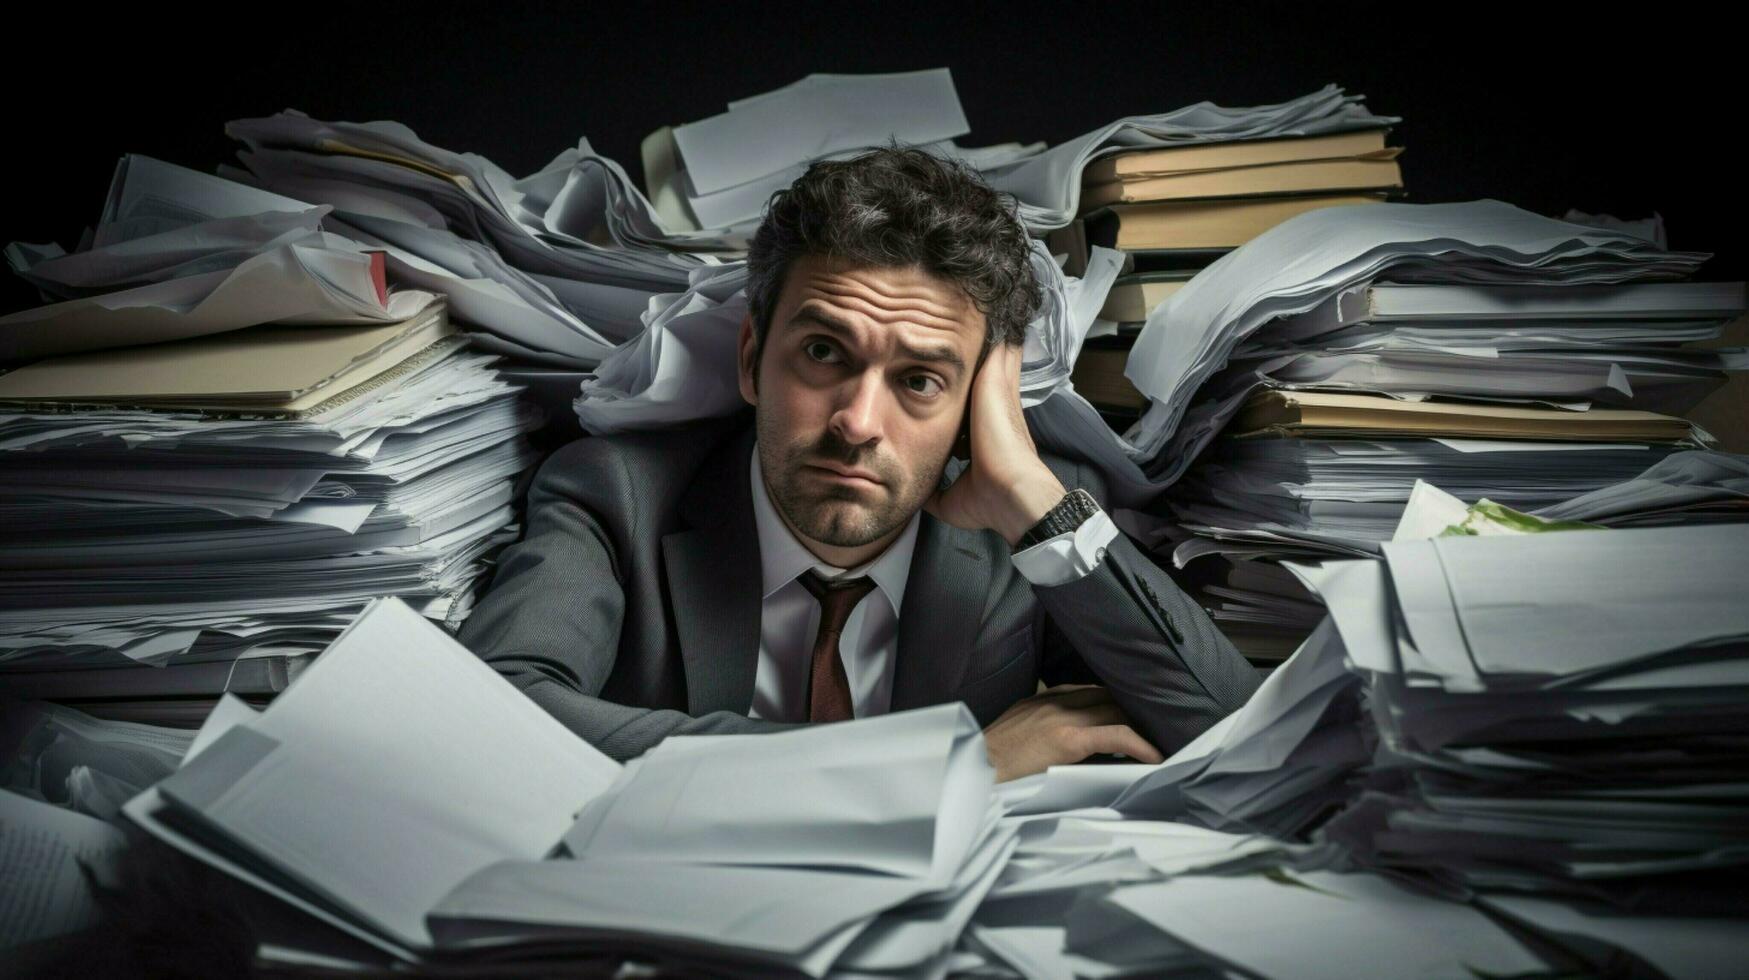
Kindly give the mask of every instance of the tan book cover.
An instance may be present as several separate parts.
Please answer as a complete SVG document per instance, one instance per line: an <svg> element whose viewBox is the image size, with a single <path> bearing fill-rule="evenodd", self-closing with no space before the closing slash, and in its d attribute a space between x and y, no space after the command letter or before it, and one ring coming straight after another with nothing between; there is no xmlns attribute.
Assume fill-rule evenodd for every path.
<svg viewBox="0 0 1749 980"><path fill-rule="evenodd" d="M1359 157L1385 150L1386 129L1375 128L1320 136L1205 143L1122 152L1093 160L1083 169L1083 183L1098 183L1131 177L1261 165L1291 161Z"/></svg>
<svg viewBox="0 0 1749 980"><path fill-rule="evenodd" d="M1077 358L1071 373L1071 381L1076 391L1094 405L1130 410L1146 407L1147 400L1123 374L1130 350L1114 348L1084 348Z"/></svg>
<svg viewBox="0 0 1749 980"><path fill-rule="evenodd" d="M1241 198L1210 201L1169 202L1114 206L1106 212L1116 227L1112 247L1122 250L1177 249L1220 249L1237 247L1277 225L1300 214L1323 207L1380 203L1383 195L1343 194L1299 197Z"/></svg>
<svg viewBox="0 0 1749 980"><path fill-rule="evenodd" d="M1183 287L1188 280L1162 281L1119 282L1112 287L1100 312L1100 318L1120 322L1139 322L1145 320L1149 312Z"/></svg>
<svg viewBox="0 0 1749 980"><path fill-rule="evenodd" d="M1394 190L1403 188L1401 168L1393 157L1357 158L1295 162L1209 171L1200 171L1123 180L1089 186L1083 190L1082 207L1089 210L1115 203L1121 203L1350 190Z"/></svg>
<svg viewBox="0 0 1749 980"><path fill-rule="evenodd" d="M1676 443L1692 435L1691 423L1679 418L1638 410L1598 409L1574 411L1507 404L1403 401L1379 395L1315 391L1268 390L1254 395L1230 424L1229 431L1243 437L1287 435L1355 435L1580 441Z"/></svg>
<svg viewBox="0 0 1749 980"><path fill-rule="evenodd" d="M42 360L0 376L0 401L119 404L131 406L231 410L299 411L362 384L455 333L441 299L410 320L363 326L256 326L188 340L69 355Z"/></svg>

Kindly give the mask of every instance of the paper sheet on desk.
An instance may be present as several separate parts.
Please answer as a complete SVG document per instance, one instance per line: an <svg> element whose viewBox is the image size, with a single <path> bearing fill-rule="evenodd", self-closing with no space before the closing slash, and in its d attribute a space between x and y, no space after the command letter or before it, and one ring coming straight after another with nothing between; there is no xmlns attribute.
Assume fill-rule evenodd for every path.
<svg viewBox="0 0 1749 980"><path fill-rule="evenodd" d="M977 724L963 705L955 704L794 731L752 736L671 737L626 767L615 786L586 807L564 841L573 855L584 860L607 855L670 863L861 868L865 871L922 878L952 876L988 822L994 778Z"/></svg>
<svg viewBox="0 0 1749 980"><path fill-rule="evenodd" d="M607 785L620 769L536 707L479 659L396 599L377 601L259 718L234 726L155 790L160 800L196 813L231 841L275 865L405 948L430 946L423 916L448 890L479 868L498 861L542 858L558 839L578 806ZM493 800L485 809L459 802Z"/></svg>
<svg viewBox="0 0 1749 980"><path fill-rule="evenodd" d="M82 861L100 869L126 847L122 831L100 820L0 788L0 955L6 948L83 929L99 922L99 908L79 867Z"/></svg>
<svg viewBox="0 0 1749 980"><path fill-rule="evenodd" d="M1543 971L1547 966L1506 931L1467 905L1427 897L1372 875L1323 872L1281 873L1278 878L1255 875L1232 877L1184 875L1161 883L1123 887L1092 901L1105 910L1121 911L1203 954L1215 963L1264 977L1349 978L1374 972L1386 962L1393 974L1403 976L1515 975ZM1069 948L1091 953L1077 944L1077 933L1095 924L1101 908L1081 909L1081 918L1070 922ZM1269 941L1259 942L1259 923L1268 923Z"/></svg>

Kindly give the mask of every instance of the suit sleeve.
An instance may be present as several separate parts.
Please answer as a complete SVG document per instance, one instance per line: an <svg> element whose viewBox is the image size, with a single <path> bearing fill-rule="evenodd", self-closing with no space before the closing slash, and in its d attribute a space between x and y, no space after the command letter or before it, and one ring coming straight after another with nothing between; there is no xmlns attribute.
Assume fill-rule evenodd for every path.
<svg viewBox="0 0 1749 980"><path fill-rule="evenodd" d="M792 726L722 711L696 717L681 711L618 704L599 697L618 656L625 607L624 576L611 526L597 515L608 512L628 513L637 501L621 464L583 445L588 438L552 454L533 478L527 500L527 531L521 540L502 551L494 581L459 633L457 638L564 725L609 756L622 761L640 755L669 735L748 733L781 730ZM598 501L619 496L627 507L603 508ZM637 521L628 518L621 526L636 527Z"/></svg>
<svg viewBox="0 0 1749 980"><path fill-rule="evenodd" d="M1260 676L1194 601L1121 531L1106 545L1104 556L1090 572L1058 586L1033 586L1046 618L1044 671L1048 682L1083 678L1089 672L1106 686L1138 732L1168 756L1244 703L1260 684ZM1077 480L1104 505L1103 484L1083 467Z"/></svg>

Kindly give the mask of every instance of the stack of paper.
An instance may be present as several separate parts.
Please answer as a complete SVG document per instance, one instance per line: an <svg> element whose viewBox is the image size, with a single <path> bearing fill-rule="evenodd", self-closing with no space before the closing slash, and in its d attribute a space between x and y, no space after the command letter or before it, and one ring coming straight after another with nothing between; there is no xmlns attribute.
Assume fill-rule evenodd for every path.
<svg viewBox="0 0 1749 980"><path fill-rule="evenodd" d="M1020 827L1020 842L1003 873L977 912L961 942L962 955L976 960L957 969L976 975L1069 978L1079 976L1162 975L1182 971L1194 973L1205 961L1195 950L1159 934L1133 934L1122 941L1088 943L1077 922L1083 905L1115 888L1165 881L1186 874L1242 874L1294 860L1304 849L1259 836L1217 832L1182 823L1127 819L1108 809L1094 808L1059 814L1012 818ZM1063 767L1102 770L1112 767Z"/></svg>
<svg viewBox="0 0 1749 980"><path fill-rule="evenodd" d="M543 953L630 949L680 972L918 975L937 971L1014 848L1013 831L1001 825L981 732L963 705L948 705L844 724L769 735L676 737L628 764L617 782L588 805L564 839L571 859L506 863L483 870L454 891L431 914L434 934L448 948L514 959L516 945L537 940Z"/></svg>
<svg viewBox="0 0 1749 980"><path fill-rule="evenodd" d="M1634 478L1540 510L1537 516L1551 520L1574 520L1619 527L1718 522L1741 522L1749 519L1749 456L1711 451L1688 451L1667 456Z"/></svg>
<svg viewBox="0 0 1749 980"><path fill-rule="evenodd" d="M1244 404L1249 391L1208 385L1247 338L1271 339L1265 328L1284 317L1315 310L1344 292L1385 277L1398 283L1497 286L1599 286L1639 280L1680 278L1696 270L1704 254L1666 252L1636 235L1549 220L1496 201L1435 205L1392 204L1323 208L1285 222L1216 261L1152 311L1128 360L1125 375L1149 403L1142 418L1122 434L1113 432L1085 400L1059 393L1030 415L1036 436L1044 447L1077 447L1104 471L1118 506L1144 507L1177 480ZM1608 343L1643 344L1648 333L1676 342L1712 335L1717 322L1729 316L1715 311L1642 329L1638 322L1603 324ZM1425 397L1426 392L1404 388L1399 395ZM1709 371L1724 363L1709 361L1697 365ZM1494 324L1490 336L1511 332Z"/></svg>
<svg viewBox="0 0 1749 980"><path fill-rule="evenodd" d="M1079 271L1091 245L1122 251L1126 271L1089 334L1088 348L1074 367L1075 391L1064 399L1085 398L1115 432L1132 427L1148 403L1124 373L1127 358L1150 313L1216 258L1289 218L1323 207L1376 203L1403 186L1395 157L1401 150L1384 145L1391 118L1371 116L1353 99L1332 87L1283 105L1231 110L1203 104L1163 115L1122 120L999 175L997 181L1029 203L1069 166L1079 167L1081 217L1046 237L1053 251L1066 253L1069 270Z"/></svg>
<svg viewBox="0 0 1749 980"><path fill-rule="evenodd" d="M495 249L508 264L525 272L573 280L650 288L672 283L700 260L674 251L646 201L616 164L594 153L586 140L562 152L538 172L518 180L479 154L451 151L425 142L403 124L385 121L358 123L321 121L292 110L268 117L234 120L226 124L226 134L246 144L238 158L263 187L300 189L287 195L334 205L341 219L354 212L385 218L393 224L450 230Z"/></svg>
<svg viewBox="0 0 1749 980"><path fill-rule="evenodd" d="M460 349L438 306L433 319L386 327L257 328L148 348L127 357L104 352L42 362L0 378L0 394L15 399L0 417L0 514L34 533L0 542L0 673L14 696L75 701L112 717L186 722L223 690L263 699L279 691L373 597L398 594L452 627L466 617L492 550L516 536L515 481L539 457L526 436L542 419L493 369L494 358ZM91 401L168 406L164 408L95 407Z"/></svg>
<svg viewBox="0 0 1749 980"><path fill-rule="evenodd" d="M126 848L126 837L121 830L98 819L0 788L0 954L7 957L8 972L51 972L28 951L16 948L100 924L101 915L90 876L111 885L110 862Z"/></svg>
<svg viewBox="0 0 1749 980"><path fill-rule="evenodd" d="M664 232L649 206L616 163L594 153L585 141L561 153L541 171L517 181L484 157L432 147L398 122L327 123L288 110L272 117L232 121L226 132L248 145L238 156L246 169L223 167L221 173L275 192L333 207L330 224L347 236L385 250L391 275L398 281L446 293L460 318L487 331L490 349L533 361L575 368L593 366L614 344L633 336L650 295L675 289L704 259L663 240Z"/></svg>
<svg viewBox="0 0 1749 980"><path fill-rule="evenodd" d="M1345 666L1345 649L1336 629L1326 619L1285 663L1273 671L1250 701L1158 767L1148 771L1117 796L1110 806L1126 815L1183 820L1214 829L1266 833L1279 838L1302 837L1353 795L1346 780L1372 758L1372 739L1360 721L1359 684Z"/></svg>
<svg viewBox="0 0 1749 980"><path fill-rule="evenodd" d="M0 788L105 820L113 820L126 800L176 770L194 738L194 731L99 719L65 706L41 702L0 704L6 715L6 724L0 727Z"/></svg>
<svg viewBox="0 0 1749 980"><path fill-rule="evenodd" d="M1172 512L1195 536L1174 547L1174 562L1182 568L1207 555L1218 554L1241 560L1263 557L1347 557L1378 554L1380 542L1388 540L1399 523L1417 480L1425 480L1465 499L1488 498L1521 510L1538 510L1630 480L1673 453L1673 446L1634 442L1555 442L1460 438L1331 438L1309 437L1221 440L1168 494Z"/></svg>
<svg viewBox="0 0 1749 980"><path fill-rule="evenodd" d="M1724 382L1726 370L1749 367L1741 351L1687 350L1683 343L1714 337L1746 307L1743 283L1640 282L1679 275L1705 256L1668 253L1633 235L1542 219L1494 202L1333 210L1281 228L1233 254L1181 289L1156 313L1127 366L1137 384L1163 383L1132 439L1156 423L1178 427L1143 471L1170 485L1161 502L1184 531L1172 543L1179 568L1216 554L1195 570L1201 604L1226 620L1257 624L1264 647L1278 648L1303 616L1304 594L1290 588L1277 596L1235 582L1256 577L1235 563L1374 554L1399 522L1415 479L1424 478L1467 499L1486 498L1523 511L1537 511L1630 479L1675 450L1709 438L1679 416ZM1295 269L1250 264L1254 256L1283 260L1289 243L1311 249L1293 258ZM1211 283L1231 290L1224 296L1204 292ZM1367 278L1343 280L1365 267Z"/></svg>
<svg viewBox="0 0 1749 980"><path fill-rule="evenodd" d="M1328 605L1352 662L1367 684L1370 713L1381 738L1381 757L1367 792L1324 831L1366 863L1422 873L1449 887L1593 898L1653 914L1742 914L1736 876L1744 860L1741 789L1745 776L1741 707L1749 691L1749 610L1741 586L1749 570L1749 525L1487 535L1386 543L1383 562L1336 562L1305 574Z"/></svg>
<svg viewBox="0 0 1749 980"><path fill-rule="evenodd" d="M1649 279L1674 279L1692 273L1706 255L1666 252L1635 236L1555 221L1492 200L1457 204L1427 205L1390 204L1359 208L1327 208L1287 222L1220 260L1154 312L1137 343L1126 373L1152 403L1144 419L1127 434L1140 468L1161 486L1171 483L1243 405L1242 397L1207 401L1202 387L1223 368L1240 344L1274 322L1293 335L1295 314L1316 312L1346 292L1387 276L1393 281L1451 285L1593 286ZM1729 312L1709 318L1729 319Z"/></svg>
<svg viewBox="0 0 1749 980"><path fill-rule="evenodd" d="M1386 146L1386 130L1379 128L1316 137L1257 140L1126 151L1099 159L1084 169L1080 208L1085 212L1112 205L1219 198L1401 189L1401 170L1396 161L1402 148Z"/></svg>
<svg viewBox="0 0 1749 980"><path fill-rule="evenodd" d="M259 192L231 182L185 172L141 157L135 169L162 178L164 186L212 201L213 208L182 211L155 197L126 212L118 210L130 158L123 158L105 215L85 248L70 254L55 245L9 244L5 255L13 271L39 288L49 303L0 318L0 361L15 361L65 353L161 342L219 333L264 323L362 324L404 321L434 301L431 292L388 289L383 255L360 243L321 229L330 209ZM155 207L172 213L141 214Z"/></svg>
<svg viewBox="0 0 1749 980"><path fill-rule="evenodd" d="M1551 532L1534 518L1462 503L1423 485L1398 540L1384 545L1385 559L1297 566L1333 614L1247 705L1160 766L1052 772L1012 791L1021 844L962 941L967 960L986 972L1005 967L1029 976L1134 975L1217 968L1261 976L1351 976L1386 958L1394 970L1459 975L1467 971L1599 973L1628 954L1671 976L1732 976L1741 950L1742 705L1749 624L1739 585L1749 569L1749 526ZM1153 823L1160 817L1274 835L1317 834L1311 847L1214 832L1196 847L1188 825ZM1256 943L1259 921L1280 941Z"/></svg>
<svg viewBox="0 0 1749 980"><path fill-rule="evenodd" d="M286 693L261 714L233 709L210 719L179 771L126 804L126 815L167 844L380 948L412 960L433 946L424 916L445 894L480 869L501 861L538 860L550 852L582 806L615 779L619 766L570 733L471 653L397 599L373 603Z"/></svg>
<svg viewBox="0 0 1749 980"><path fill-rule="evenodd" d="M374 603L283 696L258 716L233 700L204 727L180 770L126 805L129 818L184 852L409 963L537 964L550 958L635 957L685 972L916 975L941 966L1015 847L1015 829L1002 823L981 732L963 705L951 705L774 735L674 738L622 769L570 734L458 644L395 599Z"/></svg>

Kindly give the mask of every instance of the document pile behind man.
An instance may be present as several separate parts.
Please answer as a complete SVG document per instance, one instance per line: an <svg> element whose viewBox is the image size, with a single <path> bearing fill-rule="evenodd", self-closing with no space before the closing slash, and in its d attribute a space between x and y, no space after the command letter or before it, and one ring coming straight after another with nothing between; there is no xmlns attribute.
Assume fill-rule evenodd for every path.
<svg viewBox="0 0 1749 980"><path fill-rule="evenodd" d="M144 158L127 158L118 170L94 247L32 265L27 277L82 296L40 309L86 303L103 314L74 317L48 333L0 333L31 345L8 353L63 351L0 375L0 507L12 532L0 541L0 691L13 698L54 698L117 717L196 725L223 690L263 699L278 691L375 596L399 595L452 626L467 615L489 551L516 536L515 479L538 459L526 436L543 418L496 370L496 358L467 350L441 296L387 288L381 257L315 226L327 211ZM191 307L163 291L213 279L219 283ZM277 246L255 234L291 219L297 228ZM337 289L335 269L356 277L363 299Z"/></svg>
<svg viewBox="0 0 1749 980"><path fill-rule="evenodd" d="M1229 256L1163 306L1154 343L1141 343L1128 368L1138 379L1183 373L1169 400L1184 403L1182 420L1162 461L1203 454L1163 495L1175 525L1173 559L1201 582L1201 600L1243 650L1263 659L1285 655L1315 626L1321 612L1277 560L1373 555L1397 526L1416 479L1426 479L1465 499L1484 499L1529 512L1632 479L1671 453L1708 438L1679 417L1725 381L1725 370L1749 366L1739 353L1684 348L1686 342L1714 337L1746 308L1742 283L1657 282L1692 270L1704 256L1667 252L1629 235L1538 217L1493 201L1472 204L1331 209L1285 224ZM1166 330L1191 331L1204 315L1231 325L1196 342L1205 367L1187 372L1145 358L1194 356L1183 336L1169 340ZM1343 239L1374 243L1365 279L1333 282L1356 269L1331 265ZM1274 263L1297 247L1301 269L1289 275ZM1179 461L1159 471L1165 480L1184 469Z"/></svg>

